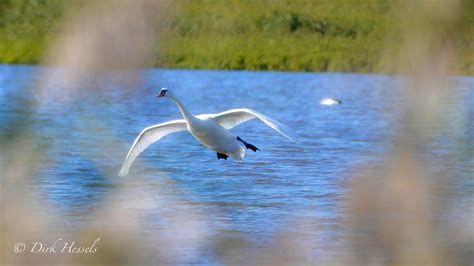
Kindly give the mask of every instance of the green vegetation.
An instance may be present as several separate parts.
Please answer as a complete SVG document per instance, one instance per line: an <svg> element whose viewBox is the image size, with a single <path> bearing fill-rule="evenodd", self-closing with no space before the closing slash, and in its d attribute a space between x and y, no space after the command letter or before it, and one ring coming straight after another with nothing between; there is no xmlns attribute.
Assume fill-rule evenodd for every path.
<svg viewBox="0 0 474 266"><path fill-rule="evenodd" d="M387 72L394 71L393 62L380 59L395 56L397 49L397 44L402 38L398 32L392 5L386 0L243 0L177 0L170 3L163 18L160 18L161 26L153 65L163 67L227 69L314 71ZM48 42L55 36L66 1L56 0L0 0L0 62L11 63L37 63L45 49ZM467 16L461 23L462 28L467 30L462 34L461 47L462 60L457 67L465 74L474 74L474 16Z"/></svg>
<svg viewBox="0 0 474 266"><path fill-rule="evenodd" d="M53 38L58 21L63 9L62 0L35 0L31 1L7 0L0 0L0 62L7 63L37 63L45 49L46 44Z"/></svg>
<svg viewBox="0 0 474 266"><path fill-rule="evenodd" d="M310 1L281 1L277 0L257 1L235 1L204 0L200 1L181 1L179 5L174 6L177 10L173 14L164 43L159 50L158 61L160 65L197 68L196 67L230 69L329 71L356 71L361 72L374 71L374 63L377 62L384 44L385 28L389 5L384 1L363 0L359 1Z"/></svg>

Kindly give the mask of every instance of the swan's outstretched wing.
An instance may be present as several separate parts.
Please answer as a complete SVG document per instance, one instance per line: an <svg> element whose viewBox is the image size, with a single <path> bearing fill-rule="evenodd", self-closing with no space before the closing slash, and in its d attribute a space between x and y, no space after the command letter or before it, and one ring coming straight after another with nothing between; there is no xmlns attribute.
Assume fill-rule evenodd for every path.
<svg viewBox="0 0 474 266"><path fill-rule="evenodd" d="M132 164L138 155L146 149L150 145L165 136L172 133L185 130L187 129L187 125L185 120L173 120L171 121L151 126L144 129L138 136L135 140L126 157L124 161L121 169L118 176L125 176L127 175Z"/></svg>
<svg viewBox="0 0 474 266"><path fill-rule="evenodd" d="M225 111L221 113L207 116L214 119L221 125L226 129L230 129L242 123L246 122L255 118L259 119L267 125L275 130L290 140L294 142L298 142L297 137L293 134L291 130L284 125L275 120L264 115L256 111L249 109L244 108L240 109L234 109Z"/></svg>

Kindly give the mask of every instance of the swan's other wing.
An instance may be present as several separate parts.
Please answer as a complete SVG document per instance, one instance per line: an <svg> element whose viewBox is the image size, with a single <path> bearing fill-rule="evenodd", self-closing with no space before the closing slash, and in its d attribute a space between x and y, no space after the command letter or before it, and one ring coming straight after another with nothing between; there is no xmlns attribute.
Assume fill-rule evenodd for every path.
<svg viewBox="0 0 474 266"><path fill-rule="evenodd" d="M211 115L207 116L214 119L222 126L227 129L230 129L242 123L246 122L255 118L257 118L276 131L290 140L294 142L298 142L297 138L291 130L284 125L279 122L260 113L256 111L249 109L243 108L241 109L236 109L228 110L218 114Z"/></svg>
<svg viewBox="0 0 474 266"><path fill-rule="evenodd" d="M146 149L150 145L165 136L172 133L185 130L187 129L187 124L185 120L174 120L151 126L144 129L138 136L135 140L126 157L124 161L121 169L118 176L125 176L127 175L132 164L138 155Z"/></svg>

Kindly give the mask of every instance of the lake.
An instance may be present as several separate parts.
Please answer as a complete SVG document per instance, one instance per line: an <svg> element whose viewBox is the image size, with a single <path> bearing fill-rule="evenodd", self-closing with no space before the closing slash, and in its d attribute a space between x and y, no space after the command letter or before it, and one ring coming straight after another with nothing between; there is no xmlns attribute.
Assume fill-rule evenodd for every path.
<svg viewBox="0 0 474 266"><path fill-rule="evenodd" d="M182 255L177 262L201 261L212 264L220 261L219 254L208 251L223 239L231 239L252 247L268 247L283 234L301 226L305 228L305 241L317 257L332 249L336 250L348 236L345 218L349 201L348 185L361 169L382 167L397 146L397 136L404 122L400 77L368 74L264 72L146 69L139 72L138 79L144 82L123 84L111 77L98 83L79 80L72 95L54 79L43 81L42 77L61 70L31 66L0 65L0 118L2 145L16 136L42 152L32 164L39 165L32 178L31 191L36 191L41 202L51 215L52 223L69 232L103 223L101 216L114 212L107 204L111 203L126 217L139 222L141 234L167 239L170 250ZM146 149L132 166L130 175L124 178L117 177L120 166L136 136L145 127L181 117L178 108L171 100L154 98L161 87L172 89L193 114L216 113L229 109L246 107L261 112L289 126L299 137L301 144L292 143L259 121L253 120L235 128L231 131L262 150L254 153L248 149L244 162L217 160L215 153L203 147L187 131L170 135ZM456 204L445 206L450 212L469 213L473 207L474 175L474 77L456 77L456 83L464 85L451 87L442 104L447 107L441 113L443 126L430 137L429 145L423 149L423 157L443 184L445 191ZM320 100L326 97L341 99L342 105L322 106ZM55 97L61 93L68 95Z"/></svg>

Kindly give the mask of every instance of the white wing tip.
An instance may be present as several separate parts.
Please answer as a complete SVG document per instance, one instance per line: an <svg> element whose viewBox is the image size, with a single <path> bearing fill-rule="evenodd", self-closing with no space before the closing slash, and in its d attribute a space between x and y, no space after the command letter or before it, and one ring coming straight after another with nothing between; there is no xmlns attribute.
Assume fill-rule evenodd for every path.
<svg viewBox="0 0 474 266"><path fill-rule="evenodd" d="M301 142L297 135L296 134L292 132L287 130L286 132L281 135L283 135L288 139L293 142L295 143L300 144Z"/></svg>
<svg viewBox="0 0 474 266"><path fill-rule="evenodd" d="M295 143L299 144L301 143L297 135L290 129L285 125L279 122L278 121L266 116L261 113L248 108L240 108L242 109L237 109L239 110L255 114L263 121L268 125L284 136L291 141ZM269 121L273 125L268 124ZM265 120L268 120L267 123ZM263 117L264 120L262 120Z"/></svg>
<svg viewBox="0 0 474 266"><path fill-rule="evenodd" d="M118 174L119 177L124 177L128 175L129 170L125 165L123 166L122 167L119 173Z"/></svg>
<svg viewBox="0 0 474 266"><path fill-rule="evenodd" d="M291 141L297 144L301 144L301 142L299 138L295 136L292 138L291 137Z"/></svg>

